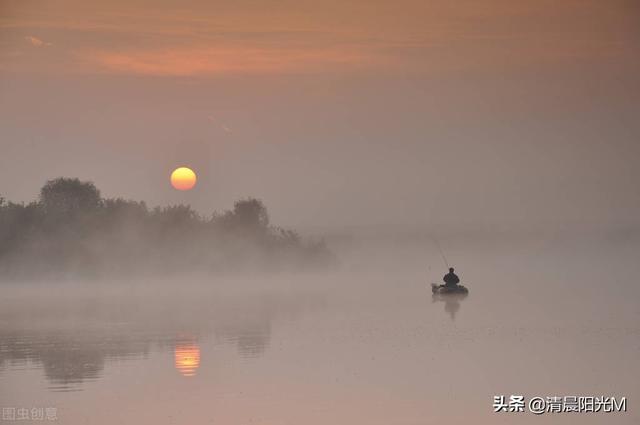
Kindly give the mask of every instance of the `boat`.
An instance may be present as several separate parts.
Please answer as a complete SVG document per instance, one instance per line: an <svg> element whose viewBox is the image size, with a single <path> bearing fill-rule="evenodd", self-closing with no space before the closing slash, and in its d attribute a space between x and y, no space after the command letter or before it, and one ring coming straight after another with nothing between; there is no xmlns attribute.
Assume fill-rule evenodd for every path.
<svg viewBox="0 0 640 425"><path fill-rule="evenodd" d="M433 294L443 295L454 294L468 294L468 290L464 285L446 286L433 283L431 285Z"/></svg>

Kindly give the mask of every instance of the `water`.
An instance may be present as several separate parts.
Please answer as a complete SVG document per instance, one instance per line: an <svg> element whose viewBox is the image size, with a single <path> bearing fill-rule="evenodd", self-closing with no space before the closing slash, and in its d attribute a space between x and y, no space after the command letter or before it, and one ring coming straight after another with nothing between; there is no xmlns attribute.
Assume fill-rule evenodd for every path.
<svg viewBox="0 0 640 425"><path fill-rule="evenodd" d="M4 285L0 302L0 407L21 408L54 407L58 424L175 424L192 423L235 424L423 424L438 423L509 424L638 423L640 326L638 243L601 241L472 244L446 241L442 245L471 292L467 298L455 300L433 299L428 286L446 271L435 248L425 241L360 252L359 259L348 254L340 270L324 275L280 275L239 277L188 277L150 281L83 283L61 286L52 284ZM568 414L493 413L494 394L535 396L582 395L627 397L628 413Z"/></svg>

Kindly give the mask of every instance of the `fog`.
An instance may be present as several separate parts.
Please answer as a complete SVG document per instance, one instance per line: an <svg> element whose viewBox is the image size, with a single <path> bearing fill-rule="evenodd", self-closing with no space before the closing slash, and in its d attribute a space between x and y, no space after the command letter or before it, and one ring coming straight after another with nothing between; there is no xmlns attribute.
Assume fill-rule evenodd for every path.
<svg viewBox="0 0 640 425"><path fill-rule="evenodd" d="M322 240L306 242L295 231L271 225L267 209L260 200L250 198L236 201L232 210L211 213L209 217L202 217L188 205L175 205L150 209L144 203L116 198L102 198L100 192L93 183L69 178L50 179L41 189L39 199L28 204L9 202L0 197L0 236L3 241L0 258L0 268L5 278L54 280L80 278L89 280L113 277L133 277L141 275L162 276L181 274L263 271L294 270L328 267L336 260Z"/></svg>
<svg viewBox="0 0 640 425"><path fill-rule="evenodd" d="M632 277L639 273L637 258L639 241L612 242L504 240L480 244L460 244L454 240L440 239L443 251L471 292L467 297L449 298L432 295L428 283L439 281L446 270L437 249L430 240L362 242L354 239L333 249L342 257L342 267L322 272L238 275L176 276L168 278L65 282L52 286L50 282L4 285L0 311L0 398L7 406L56 406L59 422L126 423L174 423L177 417L194 421L212 420L233 423L398 423L435 422L514 423L514 413L492 414L493 395L602 394L638 398L638 369L635 364L639 347L637 289ZM580 414L580 423L610 423L633 424L639 417L631 408L627 413ZM518 414L517 423L577 423L573 414Z"/></svg>

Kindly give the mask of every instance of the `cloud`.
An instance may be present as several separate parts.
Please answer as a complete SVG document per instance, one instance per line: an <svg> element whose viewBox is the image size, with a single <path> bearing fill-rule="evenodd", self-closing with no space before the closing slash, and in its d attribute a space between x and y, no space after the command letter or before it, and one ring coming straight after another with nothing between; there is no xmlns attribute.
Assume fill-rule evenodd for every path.
<svg viewBox="0 0 640 425"><path fill-rule="evenodd" d="M357 48L337 46L325 47L289 47L281 48L244 45L222 45L216 47L204 46L157 49L140 49L87 52L86 60L110 73L134 74L162 76L195 76L229 74L300 73L323 71L340 68L365 66L375 59L372 55Z"/></svg>
<svg viewBox="0 0 640 425"><path fill-rule="evenodd" d="M552 10L546 6L547 1L511 2L507 0L487 0L480 5L472 0L420 2L405 0L378 3L371 9L365 1L344 2L328 0L312 7L290 8L295 2L258 2L250 8L230 2L219 8L218 2L183 1L193 7L172 7L173 2L150 10L137 1L130 2L115 0L112 5L90 16L77 0L59 0L70 7L55 7L41 13L29 2L24 2L24 10L18 8L10 19L0 20L0 30L12 32L38 49L52 44L36 37L23 35L33 33L46 37L52 33L64 47L55 61L48 61L37 67L38 72L46 72L59 65L64 72L155 76L204 77L224 75L309 74L319 75L327 72L420 73L522 69L617 61L636 61L637 39L636 10L627 5L630 0L610 0L618 6L605 5L599 0L568 0ZM11 69L36 68L33 63L16 59L11 62Z"/></svg>
<svg viewBox="0 0 640 425"><path fill-rule="evenodd" d="M53 43L45 42L37 37L31 36L25 36L25 40L27 40L32 46L40 48L41 47L51 46L52 44Z"/></svg>

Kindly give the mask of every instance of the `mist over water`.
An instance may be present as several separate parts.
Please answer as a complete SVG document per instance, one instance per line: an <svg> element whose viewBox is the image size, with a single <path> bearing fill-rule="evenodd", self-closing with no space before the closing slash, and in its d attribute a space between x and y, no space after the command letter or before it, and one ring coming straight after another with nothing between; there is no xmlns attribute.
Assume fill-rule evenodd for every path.
<svg viewBox="0 0 640 425"><path fill-rule="evenodd" d="M640 240L624 241L598 236L546 238L439 239L444 253L470 291L468 297L453 299L433 297L428 284L440 281L446 269L434 242L428 238L355 237L328 242L341 259L341 267L321 273L253 273L249 275L189 276L144 281L135 279L100 282L5 284L0 304L0 399L6 407L56 406L59 423L204 423L257 424L290 423L319 424L513 423L515 414L519 423L637 423L639 417L632 404L640 394L637 358L640 352L639 289L633 280L640 272L637 256ZM627 396L629 413L537 415L527 413L492 413L493 395L522 394L526 396L601 395Z"/></svg>

